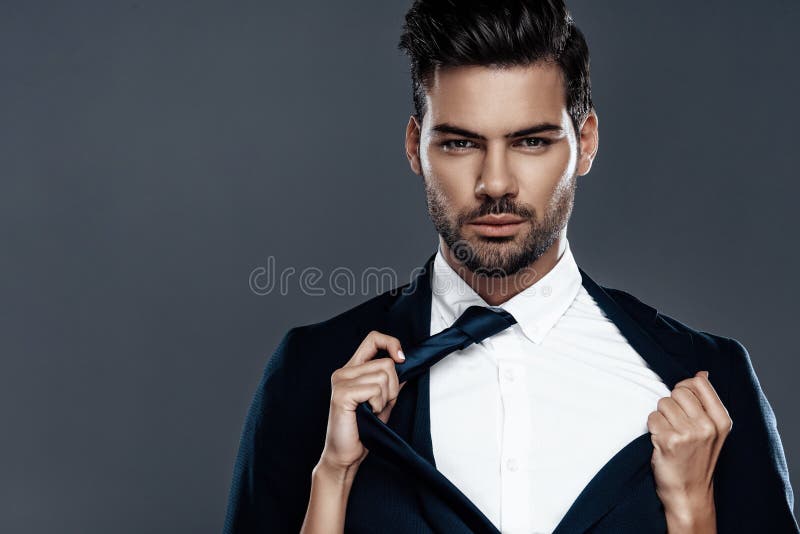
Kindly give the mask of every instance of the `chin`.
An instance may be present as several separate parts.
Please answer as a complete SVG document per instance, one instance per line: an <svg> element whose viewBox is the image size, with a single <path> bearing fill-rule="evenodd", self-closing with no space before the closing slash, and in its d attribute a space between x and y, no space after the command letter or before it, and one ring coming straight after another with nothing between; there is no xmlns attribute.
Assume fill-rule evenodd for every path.
<svg viewBox="0 0 800 534"><path fill-rule="evenodd" d="M507 248L512 246L517 242L519 237L518 235L506 236L494 236L476 235L470 242L480 247L490 246Z"/></svg>

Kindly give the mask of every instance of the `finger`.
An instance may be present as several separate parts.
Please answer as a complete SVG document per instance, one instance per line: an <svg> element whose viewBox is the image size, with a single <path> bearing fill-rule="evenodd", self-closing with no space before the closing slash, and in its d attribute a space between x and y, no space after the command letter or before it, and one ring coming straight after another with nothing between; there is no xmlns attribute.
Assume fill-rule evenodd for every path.
<svg viewBox="0 0 800 534"><path fill-rule="evenodd" d="M364 339L346 365L347 366L358 365L371 359L376 355L379 350L386 350L394 360L399 363L403 362L405 358L402 352L399 340L397 338L373 330Z"/></svg>
<svg viewBox="0 0 800 534"><path fill-rule="evenodd" d="M701 402L696 395L693 389L685 385L676 385L676 386L671 393L671 396L686 414L688 418L693 420L695 419L708 418L704 408Z"/></svg>
<svg viewBox="0 0 800 534"><path fill-rule="evenodd" d="M352 384L356 384L373 383L378 384L381 389L381 394L382 402L384 405L393 397L390 384L391 383L391 379L387 373L383 370L379 370L374 372L358 376L347 383Z"/></svg>
<svg viewBox="0 0 800 534"><path fill-rule="evenodd" d="M732 422L728 411L724 405L710 382L702 371L696 374L694 378L681 381L693 392L700 402L709 418L713 421L718 430L722 431L726 431L730 430Z"/></svg>
<svg viewBox="0 0 800 534"><path fill-rule="evenodd" d="M693 390L685 386L678 386L673 391L672 397L678 402L687 414L689 418L689 423L694 430L694 437L701 439L716 439L720 433L715 423L706 411L693 391Z"/></svg>
<svg viewBox="0 0 800 534"><path fill-rule="evenodd" d="M647 423L648 431L654 435L659 435L671 430L671 425L660 411L653 411L648 416Z"/></svg>
<svg viewBox="0 0 800 534"><path fill-rule="evenodd" d="M370 373L383 369L387 371L392 370L396 377L397 376L397 372L395 368L395 362L388 358L378 358L380 359L370 360L361 364L349 366L345 366L335 371L338 380L349 380L366 373Z"/></svg>
<svg viewBox="0 0 800 534"><path fill-rule="evenodd" d="M356 366L344 367L335 372L336 377L335 382L353 380L366 375L374 375L374 373L383 373L387 379L389 397L396 397L399 393L400 389L398 375L393 360L386 358L381 358L377 360L372 360Z"/></svg>
<svg viewBox="0 0 800 534"><path fill-rule="evenodd" d="M690 422L688 416L672 397L664 397L659 399L657 406L657 411L659 411L669 423L671 427L677 431L686 431L690 426Z"/></svg>
<svg viewBox="0 0 800 534"><path fill-rule="evenodd" d="M346 383L338 386L333 395L333 402L336 407L344 411L354 411L358 405L365 401L369 403L373 412L377 413L381 411L384 405L382 389L378 383L372 382L367 382L363 383Z"/></svg>

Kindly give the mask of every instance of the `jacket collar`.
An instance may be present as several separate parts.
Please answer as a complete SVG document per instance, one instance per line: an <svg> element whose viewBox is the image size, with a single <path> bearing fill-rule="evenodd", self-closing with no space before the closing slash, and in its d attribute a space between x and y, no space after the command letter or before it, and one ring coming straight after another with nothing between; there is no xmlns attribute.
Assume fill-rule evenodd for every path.
<svg viewBox="0 0 800 534"><path fill-rule="evenodd" d="M631 345L659 376L671 391L680 380L692 377L699 368L697 358L692 349L692 338L690 332L676 329L659 315L657 310L623 291L600 286L583 269L579 268L582 284ZM650 464L653 448L649 432L641 435L627 444L601 468L580 493L553 533L582 532L625 498L637 481L651 473ZM398 338L403 345L413 345L429 337L431 304L431 275L436 254L432 254L409 284L397 289L398 296L387 306L384 331ZM399 428L406 426L404 419L410 418L410 426L406 432L409 443L419 456L435 467L430 428L429 372L425 372L412 387L404 386L389 425ZM438 530L456 532L464 529L451 509L426 488L418 485L416 489L420 506L428 522ZM487 517L485 532L499 533ZM466 496L459 492L457 498L469 502Z"/></svg>

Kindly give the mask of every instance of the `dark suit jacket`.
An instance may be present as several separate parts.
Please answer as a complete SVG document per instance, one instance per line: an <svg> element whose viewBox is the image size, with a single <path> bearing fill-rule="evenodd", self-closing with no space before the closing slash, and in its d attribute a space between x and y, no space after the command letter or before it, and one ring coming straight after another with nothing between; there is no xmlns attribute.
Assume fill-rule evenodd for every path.
<svg viewBox="0 0 800 534"><path fill-rule="evenodd" d="M371 299L327 321L289 329L266 365L244 424L230 492L224 531L231 534L300 532L310 493L311 473L324 447L331 390L331 373L346 363L370 329L394 335L407 347L428 337L430 323L432 255L412 282ZM635 349L670 388L701 370L709 370L709 379L731 415L733 426L718 459L714 479L718 533L800 533L793 512L793 493L774 413L762 390L745 347L736 340L696 330L665 315L622 290L599 286L580 268L584 286ZM650 463L653 447L648 431L624 446L586 485L554 532L559 533L663 533L667 530L663 507L657 496ZM392 465L371 450L359 468L348 501L345 531L356 533L466 533L470 531L440 495L411 478L402 465ZM435 465L431 442L429 412L429 373L407 384L401 391L388 423L420 456ZM458 489L450 497L469 501ZM498 532L487 519L487 532Z"/></svg>

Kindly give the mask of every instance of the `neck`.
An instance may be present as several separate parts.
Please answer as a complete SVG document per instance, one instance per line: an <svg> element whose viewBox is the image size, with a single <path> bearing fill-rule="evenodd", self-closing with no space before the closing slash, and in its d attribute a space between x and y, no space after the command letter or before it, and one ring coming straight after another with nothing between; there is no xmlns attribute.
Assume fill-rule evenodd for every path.
<svg viewBox="0 0 800 534"><path fill-rule="evenodd" d="M454 257L451 251L440 236L440 243L444 258L454 271L490 306L498 306L534 284L548 273L556 264L561 257L566 247L564 231L563 231L546 252L526 267L510 276L500 277L491 277L472 271L466 267Z"/></svg>

